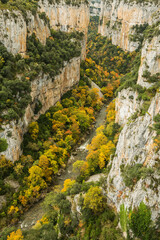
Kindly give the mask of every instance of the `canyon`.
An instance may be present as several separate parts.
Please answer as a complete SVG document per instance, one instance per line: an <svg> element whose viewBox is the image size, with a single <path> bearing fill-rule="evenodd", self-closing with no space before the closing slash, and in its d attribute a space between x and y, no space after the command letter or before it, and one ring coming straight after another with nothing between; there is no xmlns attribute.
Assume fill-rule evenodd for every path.
<svg viewBox="0 0 160 240"><path fill-rule="evenodd" d="M89 21L89 7L84 2L78 6L67 5L63 2L56 4L51 4L47 1L40 1L38 11L41 13L45 13L49 20L49 24L46 24L44 20L40 18L38 12L36 15L32 15L30 11L27 12L27 22L24 18L20 11L0 10L0 40L4 45L8 51L14 54L20 54L24 57L26 57L26 45L27 37L34 33L41 43L45 45L46 41L46 38L50 36L50 29L58 30L66 32L76 31L83 32L84 36L81 42L81 56L77 58L73 58L70 62L66 62L64 67L59 75L55 77L54 81L48 76L42 73L33 81L31 83L31 95L32 101L30 105L26 108L24 117L17 122L12 120L9 124L2 125L3 130L0 134L0 138L4 138L7 139L8 147L6 151L0 154L6 156L10 160L14 161L18 160L22 152L20 147L23 140L23 135L26 131L29 124L32 120L37 120L40 114L44 113L60 99L64 93L71 89L75 85L79 82L80 76L80 62L85 59L86 55L87 32ZM42 109L38 114L34 115L34 108L37 101L42 102ZM12 132L12 136L8 138L8 132Z"/></svg>
<svg viewBox="0 0 160 240"><path fill-rule="evenodd" d="M160 18L159 3L155 1L145 1L142 3L138 1L114 0L102 1L101 3L101 9L98 33L110 39L113 44L129 52L139 52L139 64L136 71L136 82L129 86L127 85L118 91L115 101L115 122L121 126L121 130L116 147L115 154L112 156L108 166L109 171L106 175L103 192L107 198L107 203L111 206L119 213L121 212L121 206L124 205L126 212L130 209L137 208L142 201L151 211L151 216L154 223L158 219L160 212L160 181L159 168L160 150L156 148L154 140L156 136L156 132L153 128L155 116L160 113L160 94L158 86L155 95L148 100L148 109L142 114L140 113L145 103L145 99L139 99L140 91L146 91L152 87L155 83L147 81L144 73L149 72L150 76L159 76L160 70ZM26 41L27 37L34 33L41 43L45 44L47 39L50 35L50 28L67 32L76 31L83 32L84 36L81 45L82 48L80 57L72 58L69 62L65 62L60 74L55 77L54 81L46 74L41 73L36 79L31 82L31 95L32 101L30 105L26 108L24 117L17 122L15 121L2 125L3 131L0 132L0 138L5 138L8 143L8 147L6 151L0 153L15 163L22 154L21 145L24 133L27 131L29 123L38 119L40 115L45 113L48 109L61 99L64 94L79 82L80 78L80 62L86 58L87 35L89 20L89 6L82 1L78 6L68 5L64 2L52 4L45 0L39 2L38 14L34 15L27 11L27 23L20 11L0 10L0 40L11 53L15 54L20 53L25 59L26 55ZM134 182L133 186L128 186L124 180L123 175L123 169L132 168L137 165L142 166L148 170L153 169L150 173ZM37 101L42 102L42 107L36 115L34 112L35 106ZM39 17L39 13L45 13L49 20L49 24ZM132 39L136 35L141 36L141 41ZM145 29L137 33L136 30L145 27ZM8 132L12 132L12 136L8 137ZM127 233L122 229L126 238ZM76 208L79 209L76 201Z"/></svg>

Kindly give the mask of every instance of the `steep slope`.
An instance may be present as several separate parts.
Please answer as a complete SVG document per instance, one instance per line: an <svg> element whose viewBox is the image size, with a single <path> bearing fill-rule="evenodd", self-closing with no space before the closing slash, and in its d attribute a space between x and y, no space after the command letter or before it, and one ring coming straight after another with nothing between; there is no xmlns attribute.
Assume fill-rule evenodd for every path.
<svg viewBox="0 0 160 240"><path fill-rule="evenodd" d="M133 51L137 48L138 44L130 40L130 35L134 33L134 26L139 25L149 24L150 26L153 22L152 16L158 9L159 5L159 1L143 1L143 2L136 0L138 1L126 0L128 1L123 0L119 1L120 0L111 0L107 1L102 1L102 5L100 18L99 33L112 39L112 43L119 46L125 50L132 51Z"/></svg>
<svg viewBox="0 0 160 240"><path fill-rule="evenodd" d="M15 55L20 53L26 60L28 58L27 47L27 40L30 35L35 34L38 40L44 45L45 45L48 38L51 34L51 29L60 30L66 32L78 31L83 33L83 36L80 41L81 45L81 53L77 56L65 62L58 75L53 77L45 72L39 72L38 76L34 77L30 84L31 90L31 99L30 103L26 109L24 116L17 121L3 121L1 127L4 130L0 132L0 138L7 139L8 147L6 151L1 152L1 155L5 155L9 159L13 161L18 160L21 153L20 145L23 139L23 135L26 130L31 120L36 119L43 113L56 103L66 91L68 91L74 85L78 83L80 76L80 61L86 57L86 50L87 32L89 20L89 9L87 3L83 2L68 3L64 2L57 2L47 1L39 1L36 9L28 8L26 4L22 12L21 5L18 5L20 10L18 10L16 5L13 7L10 2L6 4L0 4L0 20L1 24L0 33L0 42L3 43L7 50ZM41 109L35 113L35 108L37 103L41 103ZM18 79L24 75L22 73L17 75ZM72 46L76 40L72 39L71 44ZM13 135L7 134L11 131ZM63 51L62 54L66 54ZM50 68L49 64L47 68Z"/></svg>
<svg viewBox="0 0 160 240"><path fill-rule="evenodd" d="M39 1L37 9L33 15L31 11L26 10L25 15L21 12L15 9L11 11L7 9L1 9L0 16L1 27L0 32L0 41L7 47L8 51L14 54L20 53L25 56L26 48L26 43L27 35L29 34L35 33L39 40L45 45L46 38L50 35L50 29L59 30L69 32L74 30L79 31L84 33L85 35L83 42L82 58L84 59L86 54L85 52L87 37L87 32L89 20L89 8L85 2L77 3L78 4L71 3L67 4L64 2L55 3L57 2L50 3L51 1L46 0L44 1Z"/></svg>
<svg viewBox="0 0 160 240"><path fill-rule="evenodd" d="M108 200L110 204L115 206L119 213L123 203L126 209L137 207L142 201L152 210L152 218L155 222L160 213L160 179L159 162L160 154L159 147L154 140L157 134L153 127L155 118L160 112L159 78L160 74L160 61L159 57L160 53L160 34L159 15L158 8L155 2L139 4L134 2L126 3L122 1L116 4L115 0L109 6L107 1L103 10L103 24L99 28L99 32L112 38L113 43L120 46L125 50L133 51L139 47L140 55L136 70L131 70L131 75L126 75L125 79L119 90L116 100L116 122L121 125L123 129L120 134L113 160L110 164L111 169L108 176L106 191L107 189ZM143 30L139 31L142 26L133 28L134 25L139 24L148 23ZM113 29L112 25L119 23L119 29ZM132 34L134 41L134 45L128 36ZM109 9L112 13L110 17L109 13ZM106 26L106 20L110 22ZM134 79L132 74L135 74Z"/></svg>

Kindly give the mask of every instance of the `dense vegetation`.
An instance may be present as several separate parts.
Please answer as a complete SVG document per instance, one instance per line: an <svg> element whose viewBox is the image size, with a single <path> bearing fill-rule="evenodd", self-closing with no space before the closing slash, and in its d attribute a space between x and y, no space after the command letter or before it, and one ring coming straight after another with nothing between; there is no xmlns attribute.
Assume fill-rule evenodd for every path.
<svg viewBox="0 0 160 240"><path fill-rule="evenodd" d="M7 198L8 200L6 205L2 210L1 215L2 219L1 224L5 224L9 222L15 223L21 214L31 206L37 199L41 198L42 194L47 187L54 183L54 177L58 172L60 168L64 168L69 157L71 151L81 136L81 134L84 134L94 120L94 113L100 109L102 104L96 89L89 90L88 86L83 87L79 86L72 90L67 96L63 98L61 103L58 103L45 114L41 116L37 122L32 122L29 126L29 131L24 137L23 147L24 149L24 155L15 164L10 166L10 162L7 162L4 157L1 160L1 171L5 171L5 176L2 175L2 181L6 176L10 174L10 179L18 181L21 186L18 192L14 193L6 188L5 183L2 190L7 192Z"/></svg>
<svg viewBox="0 0 160 240"><path fill-rule="evenodd" d="M54 80L54 77L59 74L64 65L64 61L68 62L71 58L75 57L80 56L81 50L80 40L82 39L83 33L74 32L72 33L57 32L52 30L51 35L47 40L45 46L43 46L33 33L27 40L27 57L24 59L19 55L14 56L6 50L3 44L0 43L0 114L1 122L5 121L8 122L12 120L17 120L24 115L25 109L31 100L30 92L31 90L30 85L30 81L34 80L40 73L47 74Z"/></svg>
<svg viewBox="0 0 160 240"><path fill-rule="evenodd" d="M87 57L86 61L82 65L82 73L93 81L100 86L103 93L106 99L110 99L114 97L115 90L117 89L120 84L120 80L122 76L129 72L136 54L136 52L129 53L123 51L120 47L112 45L111 41L97 33L96 29L98 22L97 17L93 17L94 21L90 23L87 51Z"/></svg>

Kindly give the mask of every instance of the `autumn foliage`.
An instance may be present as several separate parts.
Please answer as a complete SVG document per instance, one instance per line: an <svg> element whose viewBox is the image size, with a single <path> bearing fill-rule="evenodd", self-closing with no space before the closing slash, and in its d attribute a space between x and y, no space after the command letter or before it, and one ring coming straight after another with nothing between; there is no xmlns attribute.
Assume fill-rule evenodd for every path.
<svg viewBox="0 0 160 240"><path fill-rule="evenodd" d="M22 234L22 232L19 228L16 232L12 232L7 238L7 240L23 240L24 238Z"/></svg>

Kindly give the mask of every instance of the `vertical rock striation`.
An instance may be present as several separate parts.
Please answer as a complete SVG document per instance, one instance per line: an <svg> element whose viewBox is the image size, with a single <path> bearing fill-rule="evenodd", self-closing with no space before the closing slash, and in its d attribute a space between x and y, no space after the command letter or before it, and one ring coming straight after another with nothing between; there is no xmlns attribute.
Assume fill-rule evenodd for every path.
<svg viewBox="0 0 160 240"><path fill-rule="evenodd" d="M152 219L155 220L160 212L160 187L159 185L160 177L157 166L160 156L160 150L156 150L154 142L154 137L156 136L156 132L151 128L154 122L154 117L158 114L160 114L160 94L158 88L156 94L152 99L148 110L144 116L139 116L134 119L129 118L143 105L143 101L138 101L138 93L131 88L127 88L118 93L118 96L116 100L116 120L123 128L120 134L114 159L113 158L111 169L108 176L107 183L107 191L109 202L115 206L119 212L120 211L120 207L123 202L126 208L132 207L133 208L139 206L140 202L142 201L152 209ZM157 33L150 38L145 38L142 45L141 54L141 61L138 73L137 83L142 87L148 88L152 86L153 83L147 82L144 76L144 71L147 71L153 75L160 72L160 44L159 46L160 38L160 34ZM137 164L141 164L146 169L150 167L153 171L152 174L148 174L144 178L142 177L132 184L134 186L127 186L122 175L122 168L128 166L132 167ZM121 41L118 41L117 44L126 49L128 45L123 45ZM149 9L153 9L150 4ZM146 13L148 10L148 6L146 8ZM131 8L136 5L132 4ZM153 24L153 19L150 20ZM132 51L132 48L127 49ZM148 14L148 20L149 18L149 12Z"/></svg>
<svg viewBox="0 0 160 240"><path fill-rule="evenodd" d="M7 158L13 161L17 161L21 153L21 144L23 139L23 135L26 131L28 126L31 121L37 120L41 113L43 114L52 106L58 101L59 101L63 94L72 88L76 84L79 82L80 74L80 57L74 58L68 63L66 63L60 74L55 77L54 81L47 75L42 74L34 80L31 84L31 92L32 102L26 109L24 117L17 122L13 121L6 125L2 126L4 130L3 132L0 132L0 138L5 138L9 145L6 151L2 153ZM42 108L37 115L34 114L35 105L38 100L42 103ZM8 138L8 132L12 132L12 136Z"/></svg>
<svg viewBox="0 0 160 240"><path fill-rule="evenodd" d="M65 31L67 32L77 30L75 31L83 32L85 36L82 45L82 59L85 59L86 55L86 49L87 35L89 20L89 8L87 4L83 3L78 6L68 5L63 1L59 3L50 4L48 0L44 0L39 2L39 7L38 12L33 16L29 10L25 20L23 16L20 11L0 10L0 26L1 24L0 33L0 41L4 44L8 51L14 54L20 53L25 56L26 48L26 44L27 32L30 34L35 33L38 38L41 42L41 43L45 44L46 38L50 35L50 31L47 23L46 23L39 17L39 13L45 13L49 20L50 28L57 30Z"/></svg>
<svg viewBox="0 0 160 240"><path fill-rule="evenodd" d="M125 50L129 51L133 51L138 47L138 43L132 42L129 38L130 34L134 33L133 26L148 23L150 26L152 23L152 16L158 8L158 7L154 2L150 2L136 3L136 1L116 0L103 0L101 3L101 13L100 18L99 33L112 39L112 43L116 45L118 45Z"/></svg>

